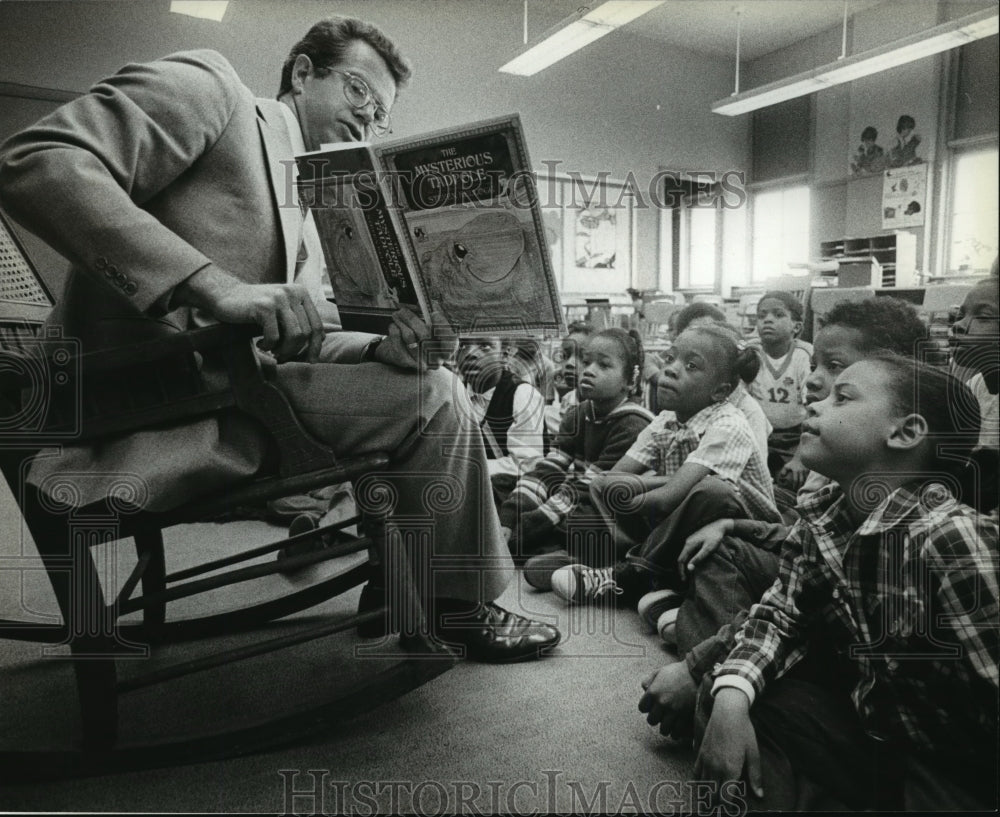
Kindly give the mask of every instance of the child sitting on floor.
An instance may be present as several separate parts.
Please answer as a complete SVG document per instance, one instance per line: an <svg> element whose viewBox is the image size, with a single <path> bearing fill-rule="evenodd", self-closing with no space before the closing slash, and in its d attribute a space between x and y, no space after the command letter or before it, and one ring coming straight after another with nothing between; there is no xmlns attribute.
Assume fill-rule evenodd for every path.
<svg viewBox="0 0 1000 817"><path fill-rule="evenodd" d="M676 645L680 661L663 666L643 680L639 710L647 715L647 721L666 735L681 739L691 737L695 694L703 676L727 656L751 605L757 602L777 577L779 548L788 534L789 526L742 519L719 519L690 535L679 557L679 571L685 580L684 597L650 594L639 602L647 626L658 633L668 645ZM838 303L830 310L815 337L812 370L806 382L807 405L827 398L837 376L849 366L885 351L910 357L919 355L927 339L927 329L912 305L897 298L884 297ZM830 483L828 478L811 471L799 493L799 501Z"/></svg>
<svg viewBox="0 0 1000 817"><path fill-rule="evenodd" d="M773 429L757 400L749 393L748 388L756 375L752 375L749 383L740 381L728 399L737 408L743 413L749 424L754 437L765 461L768 456L768 439ZM686 306L677 313L676 330L678 334L691 327L717 324L732 329L737 338L741 337L740 333L728 323L723 312L709 303L696 302Z"/></svg>
<svg viewBox="0 0 1000 817"><path fill-rule="evenodd" d="M751 611L728 658L710 675L699 693L699 714L710 711L695 767L696 778L715 782L748 780L751 808L765 810L889 809L952 810L996 808L998 671L1000 660L997 524L956 499L978 440L978 424L968 422L977 409L966 385L939 370L906 358L886 356L855 363L839 376L828 399L810 405L799 449L804 464L835 481L800 505L801 517L782 547L778 579Z"/></svg>
<svg viewBox="0 0 1000 817"><path fill-rule="evenodd" d="M582 351L578 389L581 401L570 407L563 421L553 449L528 473L523 475L500 510L501 526L514 533L508 541L515 558L547 550L545 554L528 560L524 570L528 582L539 589L550 589L549 576L558 566L578 561L603 565L614 559L612 554L586 551L594 539L590 535L574 535L574 529L604 525L589 501L588 487L594 475L612 467L634 442L640 431L652 420L652 415L634 401L641 388L643 351L638 332L611 328L593 334Z"/></svg>
<svg viewBox="0 0 1000 817"><path fill-rule="evenodd" d="M750 389L751 394L759 402L773 429L769 438L769 469L779 485L794 493L801 486L806 471L794 455L798 441L801 423L805 416L805 381L808 376L812 346L796 337L802 332L803 304L789 292L771 291L762 296L757 307L757 337L750 343L762 352L762 366Z"/></svg>
<svg viewBox="0 0 1000 817"><path fill-rule="evenodd" d="M579 396L577 390L577 375L581 359L582 351L595 329L586 321L575 321L568 326L568 334L561 340L560 348L555 358L556 371L554 381L557 397L552 403L546 405L545 420L550 438L554 440L568 411L579 403Z"/></svg>
<svg viewBox="0 0 1000 817"><path fill-rule="evenodd" d="M590 496L608 523L617 552L627 551L626 558L609 568L596 569L577 564L562 568L552 576L552 589L569 602L597 601L611 590L623 602L635 602L645 590L677 583L676 560L688 534L717 518L746 517L770 521L779 520L773 499L771 480L744 415L727 400L739 379L752 379L753 368L760 364L756 353L726 327L712 325L686 329L665 355L665 365L658 382L659 404L667 408L643 432L611 472L593 480Z"/></svg>

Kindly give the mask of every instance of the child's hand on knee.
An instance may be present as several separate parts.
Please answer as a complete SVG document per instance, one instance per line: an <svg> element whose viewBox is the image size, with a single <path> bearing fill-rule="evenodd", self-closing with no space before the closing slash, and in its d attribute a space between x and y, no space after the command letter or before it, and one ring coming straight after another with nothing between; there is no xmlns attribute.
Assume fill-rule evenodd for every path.
<svg viewBox="0 0 1000 817"><path fill-rule="evenodd" d="M647 722L652 726L659 724L661 734L680 740L687 740L692 737L694 712L697 686L686 665L683 661L666 665L650 674L642 683L644 693L638 704L639 711L647 714Z"/></svg>
<svg viewBox="0 0 1000 817"><path fill-rule="evenodd" d="M678 567L681 578L686 579L688 573L692 572L718 548L726 535L733 531L733 519L724 519L714 521L703 527L688 537L678 558Z"/></svg>
<svg viewBox="0 0 1000 817"><path fill-rule="evenodd" d="M716 693L711 716L708 722L695 764L694 773L696 778L716 782L718 791L726 783L746 779L752 791L758 798L763 797L762 773L758 746L754 728L749 715L749 700L746 694L739 689L724 687Z"/></svg>

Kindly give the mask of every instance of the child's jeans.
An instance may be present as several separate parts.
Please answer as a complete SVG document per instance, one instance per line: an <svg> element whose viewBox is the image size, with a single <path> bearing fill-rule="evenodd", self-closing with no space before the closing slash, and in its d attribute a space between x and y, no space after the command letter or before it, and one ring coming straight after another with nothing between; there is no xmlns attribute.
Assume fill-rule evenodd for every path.
<svg viewBox="0 0 1000 817"><path fill-rule="evenodd" d="M867 734L845 688L823 682L824 672L799 672L798 665L781 679L771 682L749 711L758 743L765 796L759 800L749 792L746 803L750 809L798 812L857 809L936 811L992 810L996 808L996 747L968 745L969 755L958 763L943 752L922 757L910 748ZM710 690L714 680L709 672L699 688L695 727L696 745L702 740L713 702Z"/></svg>
<svg viewBox="0 0 1000 817"><path fill-rule="evenodd" d="M653 576L656 586L680 590L681 582L678 567L678 558L688 537L709 523L721 519L734 518L748 518L749 514L735 487L731 483L710 474L696 484L677 508L664 519L650 529L648 517L633 515L627 519L619 517L619 524L634 526L644 523L648 528L643 542L630 548L625 556L627 562Z"/></svg>
<svg viewBox="0 0 1000 817"><path fill-rule="evenodd" d="M779 560L777 553L765 550L736 537L726 536L715 552L699 565L695 571L688 574L684 600L679 609L676 625L678 655L684 658L694 680L699 683L704 674L710 673L716 663L723 662L734 645L736 634L752 605L758 602L777 577Z"/></svg>

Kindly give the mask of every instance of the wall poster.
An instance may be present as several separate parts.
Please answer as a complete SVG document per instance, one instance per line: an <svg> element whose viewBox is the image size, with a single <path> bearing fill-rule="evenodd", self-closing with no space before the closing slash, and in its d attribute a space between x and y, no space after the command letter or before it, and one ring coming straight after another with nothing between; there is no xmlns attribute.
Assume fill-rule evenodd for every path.
<svg viewBox="0 0 1000 817"><path fill-rule="evenodd" d="M920 164L888 169L883 174L882 212L882 226L884 230L923 226L926 201L926 193L928 164Z"/></svg>

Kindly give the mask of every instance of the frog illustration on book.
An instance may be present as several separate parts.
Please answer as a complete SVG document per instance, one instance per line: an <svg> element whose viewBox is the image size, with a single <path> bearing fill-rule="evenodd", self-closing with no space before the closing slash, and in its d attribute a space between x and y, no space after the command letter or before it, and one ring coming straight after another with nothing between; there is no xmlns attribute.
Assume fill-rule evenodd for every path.
<svg viewBox="0 0 1000 817"><path fill-rule="evenodd" d="M328 273L336 302L340 307L362 305L395 310L399 303L397 290L386 282L368 232L362 220L363 216L358 207L332 207L313 211L318 220L319 233L325 243L325 252Z"/></svg>
<svg viewBox="0 0 1000 817"><path fill-rule="evenodd" d="M537 291L539 283L532 270L538 270L540 250L530 224L522 224L514 213L504 210L491 210L486 212L465 211L460 217L452 213L434 215L436 231L429 225L422 225L414 230L423 276L430 298L448 306L448 317L456 325L472 325L481 314L503 314L533 318L545 313L548 302L546 293ZM446 216L451 223L442 225L441 216ZM460 224L454 218L463 218Z"/></svg>

